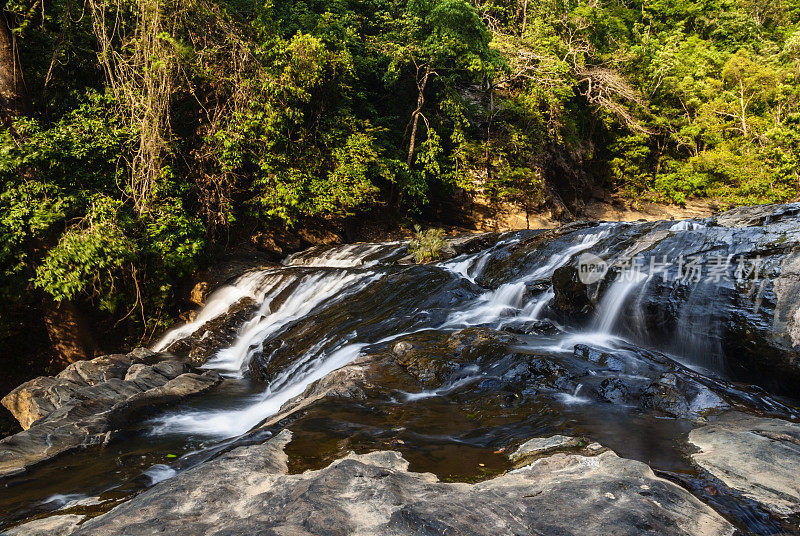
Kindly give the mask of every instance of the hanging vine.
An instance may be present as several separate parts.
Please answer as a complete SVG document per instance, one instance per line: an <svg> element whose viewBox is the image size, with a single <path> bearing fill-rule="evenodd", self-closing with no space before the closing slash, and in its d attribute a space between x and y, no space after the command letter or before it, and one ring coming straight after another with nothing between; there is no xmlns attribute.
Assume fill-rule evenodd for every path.
<svg viewBox="0 0 800 536"><path fill-rule="evenodd" d="M130 197L137 212L144 213L153 197L156 184L163 171L164 161L169 149L170 129L170 100L176 81L177 58L171 37L178 21L176 5L170 6L163 0L135 0L132 4L122 0L90 0L89 5L91 10L94 30L99 46L99 60L105 72L108 84L122 115L139 139L128 164L126 192Z"/></svg>

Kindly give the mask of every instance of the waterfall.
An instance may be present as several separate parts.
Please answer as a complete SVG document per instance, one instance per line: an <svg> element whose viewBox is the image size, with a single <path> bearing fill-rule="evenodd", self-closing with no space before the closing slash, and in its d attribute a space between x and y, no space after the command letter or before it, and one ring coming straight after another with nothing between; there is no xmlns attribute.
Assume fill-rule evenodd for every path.
<svg viewBox="0 0 800 536"><path fill-rule="evenodd" d="M565 265L571 260L573 256L586 250L596 245L601 240L609 235L610 229L603 228L601 231L587 234L582 236L578 243L571 246L562 251L551 256L545 264L524 277L524 281L534 281L551 277L556 270ZM604 224L599 227L605 227Z"/></svg>
<svg viewBox="0 0 800 536"><path fill-rule="evenodd" d="M194 320L167 332L153 347L153 351L163 351L175 342L192 334L208 322L226 313L232 305L244 298L251 298L257 302L262 301L285 279L285 275L273 269L247 272L235 280L232 284L223 286L209 296L206 303L198 313Z"/></svg>
<svg viewBox="0 0 800 536"><path fill-rule="evenodd" d="M468 326L495 322L501 317L519 309L523 300L526 287L524 282L505 283L495 290L485 293L466 309L452 313L445 324L446 327Z"/></svg>
<svg viewBox="0 0 800 536"><path fill-rule="evenodd" d="M591 399L587 397L580 396L580 392L583 386L582 384L578 384L575 389L572 393L558 393L557 397L563 404L568 405L578 405L590 403Z"/></svg>
<svg viewBox="0 0 800 536"><path fill-rule="evenodd" d="M254 353L261 350L264 342L280 331L285 326L291 322L307 315L318 306L336 297L340 299L346 295L346 290L356 287L357 283L370 279L369 274L362 272L332 271L325 271L301 276L296 286L288 297L272 312L265 310L266 302L254 317L244 325L234 345L221 350L202 367L216 370L230 377L241 377Z"/></svg>
<svg viewBox="0 0 800 536"><path fill-rule="evenodd" d="M330 352L320 352L318 346L304 355L291 366L282 372L270 383L262 394L250 398L242 408L215 411L201 410L174 413L161 416L152 421L153 428L151 433L158 435L179 433L222 438L236 437L250 430L265 419L277 413L286 402L302 393L309 385L357 358L364 344L349 344Z"/></svg>
<svg viewBox="0 0 800 536"><path fill-rule="evenodd" d="M405 251L407 243L397 241L384 243L364 244L359 243L340 246L317 246L288 256L282 263L287 266L323 267L338 268L367 268L375 265Z"/></svg>
<svg viewBox="0 0 800 536"><path fill-rule="evenodd" d="M600 303L593 322L593 329L599 333L612 334L618 326L619 320L621 316L625 311L625 307L631 294L649 280L648 276L644 274L636 272L632 272L629 274L623 274L619 276L605 293Z"/></svg>
<svg viewBox="0 0 800 536"><path fill-rule="evenodd" d="M511 322L534 322L544 315L555 294L552 285L544 291L542 283L584 251L594 248L615 231L628 229L627 225L602 224L592 230L581 230L555 238L541 249L531 246L527 257L519 258L526 265L496 287L477 293L475 284L490 264L506 257L520 238L506 239L487 249L423 267L399 265L394 262L407 252L403 243L362 244L316 249L289 257L281 268L251 272L214 293L193 322L169 332L156 346L158 350L202 328L204 323L225 313L231 305L246 296L256 301L257 309L239 328L233 344L218 350L202 368L215 370L236 381L244 381L251 361L257 356L262 367L279 357L274 373L261 393L241 399L237 407L221 410L186 410L164 414L152 423L154 434L180 433L229 438L243 433L275 413L288 400L302 393L311 383L357 358L367 344L384 346L396 339L425 330L454 331L476 325L499 329ZM576 344L587 344L611 352L624 353L623 345L650 344L645 324L631 309L641 310L651 277L631 270L618 276L604 293L588 329L572 331L555 324L556 333L519 342L524 348L559 355L572 354ZM673 347L665 350L696 359L700 354L719 355L708 335L715 328L704 297L709 295L709 289L693 288L690 299L681 311ZM391 287L380 287L381 295L398 302L383 308L368 291L354 322L350 325L351 333L326 327L315 334L313 318L390 276L396 281L409 279L425 291L410 297L406 294L393 296ZM446 395L478 378L469 375L456 378L433 390L404 394L406 401ZM297 356L286 359L282 336L289 332L305 341ZM562 393L561 401L568 405L588 403L589 399L581 395L581 384L572 393ZM673 224L672 233L700 230L699 224ZM646 245L641 238L633 238L620 257ZM432 277L432 269L456 275L448 278ZM632 343L621 337L633 335L637 340ZM440 292L448 292L443 300L436 298ZM531 287L541 289L530 297ZM441 308L435 315L428 307ZM290 331L299 325L300 335Z"/></svg>
<svg viewBox="0 0 800 536"><path fill-rule="evenodd" d="M722 346L719 337L719 325L714 311L711 306L718 291L715 284L707 282L699 282L692 286L688 300L681 306L673 339L672 345L668 349L671 353L685 360L687 364L699 366L716 371L722 371L724 367Z"/></svg>
<svg viewBox="0 0 800 536"><path fill-rule="evenodd" d="M477 277L481 275L493 253L492 249L484 252L480 252L475 254L467 254L459 256L449 261L440 264L441 267L449 271L474 283Z"/></svg>
<svg viewBox="0 0 800 536"><path fill-rule="evenodd" d="M502 285L494 290L488 291L462 309L452 312L444 327L462 327L495 323L502 318L519 314L522 320L536 320L543 309L554 296L552 287L534 302L525 305L526 283L549 278L559 268L565 265L576 255L594 246L609 234L610 230L601 225L601 230L580 236L578 241L560 252L552 255L541 265L516 280ZM451 271L460 273L470 280L478 274L470 276L473 272L463 273L464 266L469 271L469 262L486 262L490 257L485 254L479 254L471 260L466 259L444 266Z"/></svg>

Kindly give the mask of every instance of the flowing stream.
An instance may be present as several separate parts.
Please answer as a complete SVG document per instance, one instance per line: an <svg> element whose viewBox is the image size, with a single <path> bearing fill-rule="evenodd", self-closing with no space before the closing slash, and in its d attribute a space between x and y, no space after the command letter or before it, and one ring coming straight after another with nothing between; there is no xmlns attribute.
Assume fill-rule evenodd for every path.
<svg viewBox="0 0 800 536"><path fill-rule="evenodd" d="M553 274L572 266L584 251L610 260L651 250L666 257L694 249L709 251L709 230L699 221L640 225L606 223L548 235L533 230L501 234L488 247L427 266L400 263L407 252L405 243L363 244L317 248L287 257L282 266L250 271L214 292L192 322L167 332L152 349L163 352L182 340L203 341L206 322L224 319L237 304L248 303L233 340L217 348L201 368L217 371L227 379L215 393L192 399L143 421L127 440L109 448L80 476L35 494L21 479L17 487L24 492L12 504L15 515L97 504L112 505L139 489L162 481L232 445L259 440L287 425L296 436L288 448L293 471L320 467L351 450L397 449L411 461L413 470L432 471L446 480L476 480L507 470L510 464L502 451L527 438L558 433L589 438L659 470L696 474L676 440L684 436L702 411L736 404L789 417L797 416L791 402L730 381L723 356L717 298L729 289L708 281L662 284L661 275L625 274L615 268L600 282L586 286L594 308L575 317L558 311ZM360 359L372 386L353 399L343 395L265 427L261 425L323 377ZM652 407L647 389L676 376L688 389L682 409ZM39 468L38 477L65 467L78 467L87 460L76 454L51 467ZM721 232L715 246L732 256L738 247ZM770 523L757 519L752 528L756 534ZM673 293L666 304L652 305L668 291Z"/></svg>

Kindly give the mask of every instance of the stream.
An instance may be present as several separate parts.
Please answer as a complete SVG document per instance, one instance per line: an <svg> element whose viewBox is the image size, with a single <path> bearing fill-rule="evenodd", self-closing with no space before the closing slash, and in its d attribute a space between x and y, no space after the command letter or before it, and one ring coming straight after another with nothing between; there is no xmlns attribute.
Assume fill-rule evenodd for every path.
<svg viewBox="0 0 800 536"><path fill-rule="evenodd" d="M644 462L663 477L679 483L747 534L773 534L786 528L784 523L718 482L691 462L685 436L709 415L728 409L798 421L797 386L792 377L768 372L744 374L761 352L780 318L791 318L798 301L787 302L777 283L783 266L799 257L795 221L743 228L703 221L639 223L578 223L553 231L515 231L476 238L450 259L426 265L407 264L407 244L401 242L320 247L289 256L281 266L249 271L214 291L192 322L167 332L152 350L189 356L191 348L203 347L207 359L193 359L200 370L214 370L225 378L215 390L147 416L103 447L70 453L9 479L0 488L0 527L33 517L70 512L98 515L148 488L235 446L258 443L287 427L295 434L287 449L291 472L319 469L352 451L397 450L410 462L412 471L431 472L446 482L475 482L503 473L512 467L506 452L529 438L560 434L602 444L621 456ZM310 394L318 381L355 362L369 380L363 386L342 388L284 416L280 410ZM588 252L607 263L594 282L581 281ZM232 337L215 339L207 328L214 323L229 326Z"/></svg>

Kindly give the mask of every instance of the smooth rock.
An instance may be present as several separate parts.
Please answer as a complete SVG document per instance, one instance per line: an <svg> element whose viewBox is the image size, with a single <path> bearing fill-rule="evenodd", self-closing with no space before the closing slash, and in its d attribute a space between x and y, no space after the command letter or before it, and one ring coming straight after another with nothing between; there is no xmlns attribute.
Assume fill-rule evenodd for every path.
<svg viewBox="0 0 800 536"><path fill-rule="evenodd" d="M690 431L688 441L701 450L691 456L694 462L729 486L773 512L780 515L800 514L800 479L797 472L800 467L800 424L777 419L761 418L736 412L729 412L707 425Z"/></svg>
<svg viewBox="0 0 800 536"><path fill-rule="evenodd" d="M133 361L130 357L120 354L99 357L89 361L80 361L72 364L54 377L39 377L22 384L4 397L1 402L18 420L23 429L27 429L36 421L48 415L71 400L86 387L94 386L115 378L123 377Z"/></svg>
<svg viewBox="0 0 800 536"><path fill-rule="evenodd" d="M73 533L85 516L70 514L66 515L57 515L28 522L8 530L3 533L6 536L67 536Z"/></svg>
<svg viewBox="0 0 800 536"><path fill-rule="evenodd" d="M538 456L559 449L576 447L580 445L580 440L576 438L560 435L556 435L546 438L533 438L520 445L516 451L508 456L513 461L517 461L534 456Z"/></svg>
<svg viewBox="0 0 800 536"><path fill-rule="evenodd" d="M28 429L0 441L0 478L23 472L29 467L74 449L105 443L119 430L144 411L176 402L184 398L210 389L222 380L216 372L208 371L201 374L186 372L189 368L180 361L169 359L148 365L123 356L104 356L80 365L76 363L57 376L38 378L18 387L2 401Z"/></svg>
<svg viewBox="0 0 800 536"><path fill-rule="evenodd" d="M107 513L84 523L71 534L83 536L174 534L227 534L405 536L412 534L509 535L547 534L582 535L731 535L735 529L719 515L677 485L656 477L645 464L617 457L610 450L593 457L559 454L501 476L476 484L439 482L433 474L408 472L408 463L394 450L347 456L321 470L289 475L284 449L291 434L285 431L262 445L241 447L157 485Z"/></svg>

